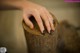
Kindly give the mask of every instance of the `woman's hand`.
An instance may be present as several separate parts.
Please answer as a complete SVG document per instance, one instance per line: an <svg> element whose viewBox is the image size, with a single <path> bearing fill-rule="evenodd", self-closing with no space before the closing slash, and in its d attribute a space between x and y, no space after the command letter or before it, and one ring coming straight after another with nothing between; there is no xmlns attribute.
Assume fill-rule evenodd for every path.
<svg viewBox="0 0 80 53"><path fill-rule="evenodd" d="M33 29L34 27L33 23L29 20L29 18L31 15L34 16L35 20L36 20L41 31L43 34L43 32L45 29L43 25L42 19L44 22L48 32L50 33L50 30L54 30L53 19L51 15L50 14L47 9L37 4L27 1L14 1L16 0L13 1L9 0L11 1L5 0L7 1L2 1L3 4L8 5L21 9L23 12L23 18L25 22L29 27Z"/></svg>
<svg viewBox="0 0 80 53"><path fill-rule="evenodd" d="M34 16L35 20L36 20L41 31L43 34L43 32L45 29L43 25L42 18L45 23L47 29L50 34L50 30L54 30L53 19L49 12L48 13L47 9L37 4L27 1L23 4L22 3L23 16L23 18L25 22L29 27L33 29L34 27L33 23L29 20L29 18L31 15Z"/></svg>

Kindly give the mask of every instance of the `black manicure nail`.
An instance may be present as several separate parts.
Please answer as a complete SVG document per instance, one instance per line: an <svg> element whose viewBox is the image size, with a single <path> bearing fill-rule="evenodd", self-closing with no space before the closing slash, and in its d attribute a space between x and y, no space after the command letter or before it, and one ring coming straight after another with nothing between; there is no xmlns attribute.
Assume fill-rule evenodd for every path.
<svg viewBox="0 0 80 53"><path fill-rule="evenodd" d="M52 35L54 32L52 29L49 34Z"/></svg>

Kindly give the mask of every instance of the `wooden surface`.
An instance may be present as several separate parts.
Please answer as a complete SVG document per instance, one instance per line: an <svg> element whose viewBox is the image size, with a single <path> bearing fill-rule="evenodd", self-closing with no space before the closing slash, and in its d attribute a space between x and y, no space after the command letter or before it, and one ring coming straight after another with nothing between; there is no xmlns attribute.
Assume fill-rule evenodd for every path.
<svg viewBox="0 0 80 53"><path fill-rule="evenodd" d="M56 30L55 28L55 31L50 33L50 35L47 31L46 29L43 35L42 33L41 33L37 23L36 23L35 19L32 18L34 17L30 17L30 19L34 25L35 26L33 30L31 29L23 22L23 26L25 34L26 39L28 46L28 52L31 53L54 53L52 52L56 53L57 45L58 39L57 41L58 37L58 34L57 29L56 31L58 23L54 16L53 15L54 20L52 21L54 21L53 25L54 23ZM46 28L46 27L45 26L45 28Z"/></svg>
<svg viewBox="0 0 80 53"><path fill-rule="evenodd" d="M66 21L64 21L58 24L58 23L56 24L58 25L54 27L56 27L54 33L53 31L50 35L47 31L47 29L44 34L41 33L36 22L35 23L34 19L31 19L29 20L33 20L32 21L35 26L34 30L30 29L23 21L23 26L25 34L26 40L28 47L28 52L31 53L80 53L80 37L78 33L77 32L76 28L72 25L70 24ZM54 15L53 18L55 18ZM31 18L33 18L32 16ZM56 22L58 21L54 21Z"/></svg>

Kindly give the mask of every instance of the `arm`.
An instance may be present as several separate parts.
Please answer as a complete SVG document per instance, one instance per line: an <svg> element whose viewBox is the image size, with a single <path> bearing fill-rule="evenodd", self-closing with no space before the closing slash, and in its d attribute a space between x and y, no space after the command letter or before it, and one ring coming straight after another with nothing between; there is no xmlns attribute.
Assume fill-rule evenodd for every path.
<svg viewBox="0 0 80 53"><path fill-rule="evenodd" d="M22 4L27 0L0 0L0 9L4 10L9 9L21 9Z"/></svg>

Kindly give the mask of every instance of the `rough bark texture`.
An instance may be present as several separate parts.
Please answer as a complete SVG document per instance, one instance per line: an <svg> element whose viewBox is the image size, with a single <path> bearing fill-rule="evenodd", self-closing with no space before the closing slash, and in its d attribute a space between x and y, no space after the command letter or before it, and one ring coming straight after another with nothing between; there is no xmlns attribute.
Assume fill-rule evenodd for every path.
<svg viewBox="0 0 80 53"><path fill-rule="evenodd" d="M41 33L37 24L33 18L31 16L30 20L34 23L35 28L33 30L31 29L27 26L26 25L23 21L23 26L24 30L27 43L28 47L28 52L31 53L80 53L80 36L78 34L76 29L75 28L75 27L64 21L62 23L58 23L54 16L53 15L54 21L54 23L53 23L55 26L55 31L50 33L50 35L47 31L46 29L44 34Z"/></svg>
<svg viewBox="0 0 80 53"><path fill-rule="evenodd" d="M23 26L25 31L25 36L27 41L28 47L28 52L31 53L51 53L55 52L56 53L57 40L58 36L57 31L56 29L55 31L50 33L50 35L47 31L46 29L44 32L44 34L41 33L39 28L36 22L35 23L35 19L33 19L32 15L30 19L32 21L35 27L32 31L27 25L26 27L24 22ZM54 20L54 24L56 28L58 23L57 21L58 20ZM45 28L46 28L46 27L45 26Z"/></svg>

